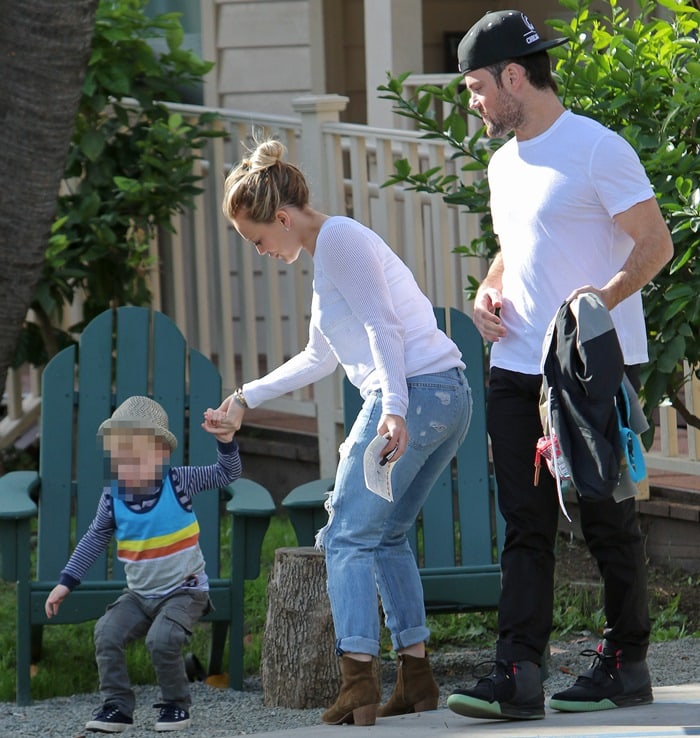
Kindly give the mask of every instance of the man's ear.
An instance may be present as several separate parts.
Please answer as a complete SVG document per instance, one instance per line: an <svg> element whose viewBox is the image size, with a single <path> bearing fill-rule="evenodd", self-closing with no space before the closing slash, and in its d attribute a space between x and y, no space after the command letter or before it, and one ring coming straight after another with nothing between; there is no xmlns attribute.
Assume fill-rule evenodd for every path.
<svg viewBox="0 0 700 738"><path fill-rule="evenodd" d="M503 72L502 81L512 89L517 89L525 79L525 69L520 65L514 62L507 65Z"/></svg>

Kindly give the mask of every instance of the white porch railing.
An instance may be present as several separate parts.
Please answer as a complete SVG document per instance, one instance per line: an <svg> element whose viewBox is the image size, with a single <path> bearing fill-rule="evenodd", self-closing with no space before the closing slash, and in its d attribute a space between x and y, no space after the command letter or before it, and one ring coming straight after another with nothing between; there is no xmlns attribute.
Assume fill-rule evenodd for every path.
<svg viewBox="0 0 700 738"><path fill-rule="evenodd" d="M678 413L669 402L664 402L658 409L659 422L653 447L647 455L647 465L655 469L677 474L687 474L696 475L700 474L700 430L682 423L679 428ZM682 398L687 408L696 416L700 411L700 382L693 376L692 380L683 389ZM685 372L689 373L687 365Z"/></svg>
<svg viewBox="0 0 700 738"><path fill-rule="evenodd" d="M244 154L254 132L282 139L288 149L288 159L299 164L307 175L312 191L312 204L328 213L349 215L378 231L414 272L417 281L434 304L457 307L468 313L472 310L463 289L469 275L482 279L487 265L452 253L457 245L469 243L479 232L478 217L431 194L413 192L401 186L382 187L394 170L393 162L403 157L422 170L438 165L462 177L445 143L421 138L421 132L377 128L337 122L348 100L336 95L302 97L294 102L295 117L279 117L225 109L217 110L225 137L211 140L200 164L204 190L194 210L173 219L177 235L163 234L152 247L158 266L152 273L153 304L173 318L192 345L218 362L226 392L276 366L305 346L311 290L312 264L305 256L292 266L261 257L229 227L220 209L225 174ZM267 404L268 409L317 419L321 474L330 477L335 469L342 415L339 372L330 379ZM698 443L694 431L689 432L689 451L679 439L674 417L663 407L661 411L663 437L659 452L649 456L649 466L700 474ZM0 422L0 448L15 440L10 427L29 412L36 413L37 386L22 385L14 372L8 379L7 396L8 416ZM200 115L203 108L173 104L172 108L186 116ZM696 389L696 408L700 408Z"/></svg>

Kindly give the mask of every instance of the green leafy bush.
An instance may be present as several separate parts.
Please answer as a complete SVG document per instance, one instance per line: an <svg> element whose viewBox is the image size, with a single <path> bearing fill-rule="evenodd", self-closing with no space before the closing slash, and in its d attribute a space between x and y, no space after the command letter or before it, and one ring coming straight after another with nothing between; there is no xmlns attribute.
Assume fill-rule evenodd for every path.
<svg viewBox="0 0 700 738"><path fill-rule="evenodd" d="M700 273L697 260L700 241L700 85L699 41L700 10L673 0L638 0L635 13L621 7L616 0L594 4L588 0L559 0L571 21L550 21L554 34L567 37L570 43L552 50L563 103L575 112L590 116L620 133L636 148L657 194L658 201L674 239L675 255L672 261L643 291L648 330L650 361L643 370L645 408L649 417L661 400L667 397L689 424L700 428L700 418L686 407L679 392L693 373L700 378ZM454 156L464 159L463 172L484 174L491 149L500 142L486 140L479 134L465 140L469 97L457 78L445 88L426 86L418 88L412 98L403 94L404 75L390 79L381 90L395 105L396 112L412 119L429 137L444 139L454 148ZM491 257L497 248L488 215L488 187L484 177L471 184L441 176L439 170L416 172L403 160L389 183L402 183L409 188L438 193L448 202L464 205L470 212L481 213L482 236L471 243L456 247L462 254ZM437 121L431 111L446 103L450 111L443 121ZM466 285L472 296L478 284ZM645 441L651 443L653 428Z"/></svg>

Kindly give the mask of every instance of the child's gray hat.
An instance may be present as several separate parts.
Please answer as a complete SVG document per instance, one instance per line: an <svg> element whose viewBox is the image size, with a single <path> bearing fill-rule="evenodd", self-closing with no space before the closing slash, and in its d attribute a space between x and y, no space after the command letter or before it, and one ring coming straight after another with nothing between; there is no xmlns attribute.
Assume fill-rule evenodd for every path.
<svg viewBox="0 0 700 738"><path fill-rule="evenodd" d="M106 420L99 426L98 435L104 435L105 431L117 429L153 429L157 435L165 440L173 451L177 448L177 438L168 430L168 417L166 412L160 404L150 398L143 396L131 396L115 409L110 419Z"/></svg>
<svg viewBox="0 0 700 738"><path fill-rule="evenodd" d="M568 39L560 38L549 40L542 39L532 23L524 13L514 10L505 10L501 11L488 11L465 35L458 46L458 68L462 74L510 59L526 56L566 43Z"/></svg>

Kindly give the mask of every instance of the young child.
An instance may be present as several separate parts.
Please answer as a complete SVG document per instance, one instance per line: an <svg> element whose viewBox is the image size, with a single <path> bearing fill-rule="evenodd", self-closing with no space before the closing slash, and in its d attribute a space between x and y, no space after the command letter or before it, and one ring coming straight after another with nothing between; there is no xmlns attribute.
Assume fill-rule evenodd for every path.
<svg viewBox="0 0 700 738"><path fill-rule="evenodd" d="M238 447L230 430L212 429L207 416L202 426L217 436L217 463L213 465L169 467L170 456L178 441L168 429L168 417L161 405L147 397L131 396L97 430L110 465L110 481L103 490L94 519L76 547L44 605L50 619L99 555L106 549L113 535L117 542L117 557L124 563L128 588L96 623L94 634L102 705L86 725L87 731L122 732L132 723L135 700L126 668L125 647L129 643L144 636L155 669L163 701L154 707L161 709L154 730L175 731L189 727L191 697L182 652L194 625L210 608L205 562L198 542L199 528L191 500L201 490L224 487L242 474Z"/></svg>

